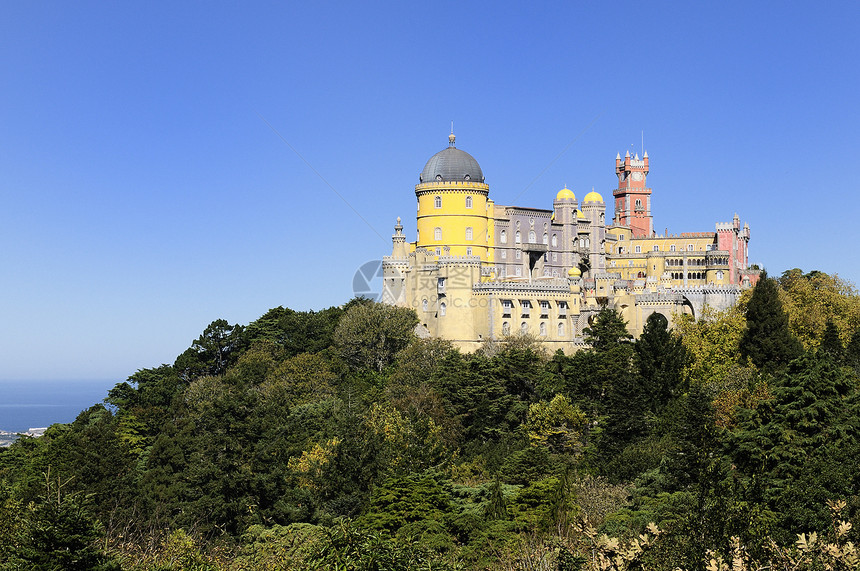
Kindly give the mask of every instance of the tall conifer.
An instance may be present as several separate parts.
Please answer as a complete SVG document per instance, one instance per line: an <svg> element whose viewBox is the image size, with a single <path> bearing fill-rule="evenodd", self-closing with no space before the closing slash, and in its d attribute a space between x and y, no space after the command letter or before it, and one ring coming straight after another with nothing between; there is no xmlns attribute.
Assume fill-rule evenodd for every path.
<svg viewBox="0 0 860 571"><path fill-rule="evenodd" d="M740 341L739 347L742 358L748 358L759 368L783 366L801 354L803 350L798 340L789 332L788 317L783 309L776 280L768 277L766 272L762 272L761 277L754 289L747 307L746 315L747 323L746 329Z"/></svg>
<svg viewBox="0 0 860 571"><path fill-rule="evenodd" d="M659 413L672 396L682 379L683 370L688 358L686 349L680 340L669 331L666 317L658 313L652 313L647 319L641 335L634 346L637 366L642 387L651 412Z"/></svg>
<svg viewBox="0 0 860 571"><path fill-rule="evenodd" d="M839 336L839 332L838 328L831 318L826 321L826 327L823 333L819 347L819 354L831 358L838 363L842 362L844 355L845 349Z"/></svg>

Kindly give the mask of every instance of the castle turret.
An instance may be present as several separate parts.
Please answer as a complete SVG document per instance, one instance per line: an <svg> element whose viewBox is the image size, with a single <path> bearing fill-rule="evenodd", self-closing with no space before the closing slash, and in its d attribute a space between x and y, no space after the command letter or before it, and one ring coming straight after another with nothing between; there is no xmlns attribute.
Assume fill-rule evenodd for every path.
<svg viewBox="0 0 860 571"><path fill-rule="evenodd" d="M406 241L406 237L403 233L403 227L401 223L401 218L397 216L397 222L395 226L395 232L392 238L393 245L392 254L392 258L397 259L407 259L408 251Z"/></svg>

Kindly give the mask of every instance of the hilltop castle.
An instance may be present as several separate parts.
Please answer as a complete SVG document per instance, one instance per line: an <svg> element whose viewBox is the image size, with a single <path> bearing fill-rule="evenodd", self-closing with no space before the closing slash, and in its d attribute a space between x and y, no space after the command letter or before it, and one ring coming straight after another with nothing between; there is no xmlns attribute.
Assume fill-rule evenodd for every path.
<svg viewBox="0 0 860 571"><path fill-rule="evenodd" d="M649 314L659 312L672 322L675 314L700 314L706 305L720 310L734 304L741 289L754 283L758 273L748 268L749 227L741 227L737 214L731 223L717 223L714 231L661 236L654 233L650 189L645 185L650 166L648 154L615 158L618 186L613 192L615 215L607 224L605 198L593 190L578 201L573 191L565 187L556 194L551 209L495 205L480 166L471 155L457 148L452 132L448 147L429 158L415 187L418 204L416 241L407 243L399 217L393 234L393 252L383 260L383 302L414 308L420 318L419 333L447 339L466 351L477 348L484 341L522 332L538 336L550 350L574 351L582 342L582 332L603 305L617 309L627 321L631 333L638 336Z"/></svg>

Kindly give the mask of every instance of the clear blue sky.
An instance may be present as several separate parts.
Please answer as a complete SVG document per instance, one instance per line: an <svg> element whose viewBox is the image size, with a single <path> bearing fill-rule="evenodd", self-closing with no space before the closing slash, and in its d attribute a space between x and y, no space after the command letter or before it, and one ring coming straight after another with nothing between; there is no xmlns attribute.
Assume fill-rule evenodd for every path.
<svg viewBox="0 0 860 571"><path fill-rule="evenodd" d="M173 360L216 318L245 324L277 305L310 310L341 304L352 296L352 275L362 263L390 253L392 226L398 214L414 240L415 183L426 160L444 146L453 119L459 147L477 157L497 203L550 208L554 193L566 183L580 196L593 187L606 196L615 185L614 155L641 150L642 131L651 162L655 227L661 232L708 231L737 212L752 227L751 258L776 274L793 267L837 273L857 284L858 179L860 175L860 83L856 69L860 12L857 2L562 3L484 2L381 3L27 2L4 2L0 16L0 261L0 378L117 378ZM272 131L267 121L308 161L309 166Z"/></svg>

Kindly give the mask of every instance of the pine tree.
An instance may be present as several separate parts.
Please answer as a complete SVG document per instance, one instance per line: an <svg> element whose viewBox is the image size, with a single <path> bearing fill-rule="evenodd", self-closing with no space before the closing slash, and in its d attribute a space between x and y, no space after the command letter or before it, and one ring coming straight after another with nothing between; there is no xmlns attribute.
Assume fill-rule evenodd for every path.
<svg viewBox="0 0 860 571"><path fill-rule="evenodd" d="M860 327L853 334L848 344L845 349L844 356L845 364L854 368L860 373Z"/></svg>
<svg viewBox="0 0 860 571"><path fill-rule="evenodd" d="M839 330L835 323L829 318L826 324L825 330L822 336L818 351L821 356L827 357L833 359L837 364L843 361L845 349L839 336Z"/></svg>
<svg viewBox="0 0 860 571"><path fill-rule="evenodd" d="M645 398L652 413L658 414L670 399L681 382L683 371L688 359L687 351L680 339L672 335L668 328L668 320L661 313L652 313L648 318L642 333L634 347L640 382Z"/></svg>
<svg viewBox="0 0 860 571"><path fill-rule="evenodd" d="M789 330L788 317L783 309L776 280L768 277L763 271L760 279L753 290L746 312L747 325L739 345L742 358L748 358L759 368L784 366L803 353L802 346Z"/></svg>
<svg viewBox="0 0 860 571"><path fill-rule="evenodd" d="M627 331L626 323L621 314L614 309L603 309L598 314L592 325L584 330L586 337L586 342L598 351L609 349L619 344L627 342L633 337Z"/></svg>

